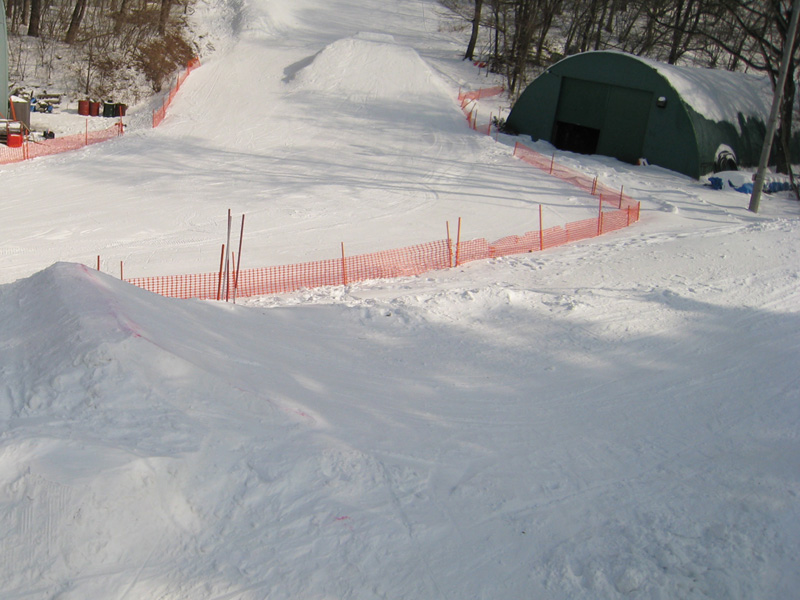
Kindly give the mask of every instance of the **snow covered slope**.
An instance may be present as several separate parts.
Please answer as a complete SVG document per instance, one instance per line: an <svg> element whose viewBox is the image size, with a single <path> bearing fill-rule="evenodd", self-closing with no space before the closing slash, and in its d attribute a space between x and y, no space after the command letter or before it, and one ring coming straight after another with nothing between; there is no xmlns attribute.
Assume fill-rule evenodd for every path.
<svg viewBox="0 0 800 600"><path fill-rule="evenodd" d="M2 168L3 202L0 303L0 582L3 599L403 599L792 598L800 586L800 226L797 202L784 195L766 198L759 216L746 211L746 195L714 190L657 168L636 168L596 157L560 156L558 160L599 176L643 201L642 222L625 231L549 251L478 263L420 277L251 299L240 305L161 298L76 263L116 251L131 275L213 269L227 207L248 214L247 266L329 256L346 230L370 250L443 237L443 221L459 216L487 238L536 228L540 201L552 219L572 220L589 208L578 193L509 158L509 146L469 132L446 90L483 80L457 59L460 40L439 32L437 3L419 0L261 0L207 10L236 17L213 27L219 52L189 78L164 126L70 155ZM397 74L375 86L389 63ZM348 76L330 76L337 63Z"/></svg>

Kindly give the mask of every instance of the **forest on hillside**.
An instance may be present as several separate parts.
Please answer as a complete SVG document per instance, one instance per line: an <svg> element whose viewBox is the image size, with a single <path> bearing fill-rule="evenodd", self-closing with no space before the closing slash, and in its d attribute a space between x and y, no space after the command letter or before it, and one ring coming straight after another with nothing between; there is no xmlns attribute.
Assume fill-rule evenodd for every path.
<svg viewBox="0 0 800 600"><path fill-rule="evenodd" d="M535 75L564 56L590 50L614 49L677 64L766 73L775 84L788 35L792 0L438 0L451 11L451 26L464 31L467 42L463 57L486 62L489 70L502 76L512 102ZM132 104L141 96L161 90L168 78L198 53L198 42L187 24L196 0L6 0L5 9L9 35L9 67L12 92L35 81L40 87L67 73L69 80L58 84L84 96L102 98L113 95ZM795 38L780 120L779 139L788 140L792 129L796 91L795 77L798 65L798 42Z"/></svg>
<svg viewBox="0 0 800 600"><path fill-rule="evenodd" d="M131 103L138 101L142 95L159 91L176 69L184 66L198 51L187 25L187 17L192 9L193 0L4 0L9 40L9 80L12 93L22 93L32 85L45 88L52 84L63 92L72 92L99 99L113 95Z"/></svg>
<svg viewBox="0 0 800 600"><path fill-rule="evenodd" d="M789 34L793 3L789 0L439 0L458 15L471 31L464 58L486 62L489 70L502 75L511 98L515 99L533 77L561 58L584 51L614 49L674 64L767 74L775 87ZM795 115L796 81L798 66L798 37L794 36L780 116L779 141L786 156ZM785 160L778 157L779 169L786 170Z"/></svg>

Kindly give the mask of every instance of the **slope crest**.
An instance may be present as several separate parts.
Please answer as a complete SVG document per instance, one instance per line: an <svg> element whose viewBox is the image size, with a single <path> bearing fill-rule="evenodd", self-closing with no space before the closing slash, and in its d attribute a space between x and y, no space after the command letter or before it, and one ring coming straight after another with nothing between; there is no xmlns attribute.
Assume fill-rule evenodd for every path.
<svg viewBox="0 0 800 600"><path fill-rule="evenodd" d="M296 74L294 84L297 89L332 95L344 96L352 101L361 102L402 99L412 97L440 96L444 94L443 84L414 49L398 44L391 35L362 32L352 37L340 39L327 46Z"/></svg>

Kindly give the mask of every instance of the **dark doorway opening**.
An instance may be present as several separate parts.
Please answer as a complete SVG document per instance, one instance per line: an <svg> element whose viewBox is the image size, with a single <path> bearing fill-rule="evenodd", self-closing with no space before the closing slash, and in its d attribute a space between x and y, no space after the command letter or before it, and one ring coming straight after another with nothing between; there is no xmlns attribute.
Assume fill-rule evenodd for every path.
<svg viewBox="0 0 800 600"><path fill-rule="evenodd" d="M600 134L600 130L575 124L559 121L556 123L555 142L555 146L561 150L570 151L582 154L595 154L597 149Z"/></svg>

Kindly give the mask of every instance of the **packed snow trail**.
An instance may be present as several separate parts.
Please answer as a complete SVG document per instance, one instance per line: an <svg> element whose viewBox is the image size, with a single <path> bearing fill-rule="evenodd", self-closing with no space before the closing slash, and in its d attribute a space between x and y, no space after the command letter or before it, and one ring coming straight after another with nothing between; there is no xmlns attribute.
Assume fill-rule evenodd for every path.
<svg viewBox="0 0 800 600"><path fill-rule="evenodd" d="M274 598L593 597L785 598L798 583L798 361L797 219L731 228L723 236L644 235L464 267L429 279L412 279L270 297L241 306L163 299L80 266L61 264L0 290L0 322L4 323L2 416L3 529L6 597L111 597Z"/></svg>
<svg viewBox="0 0 800 600"><path fill-rule="evenodd" d="M456 100L459 87L488 85L473 66L460 60L460 40L436 31L448 11L433 1L339 2L260 2L209 8L208 29L219 39L223 25L234 29L187 79L158 130L131 127L121 140L26 164L2 167L4 210L0 256L3 282L31 274L59 260L93 265L100 254L102 270L118 274L121 260L127 276L216 272L221 244L225 237L227 209L247 216L244 268L335 258L343 241L352 255L444 239L447 223L463 218L465 239L493 239L538 229L538 203L544 203L549 224L558 224L594 216L594 202L565 184L544 177L510 157L510 148L469 130ZM148 115L147 106L131 110L134 125ZM228 23L217 23L227 13Z"/></svg>

